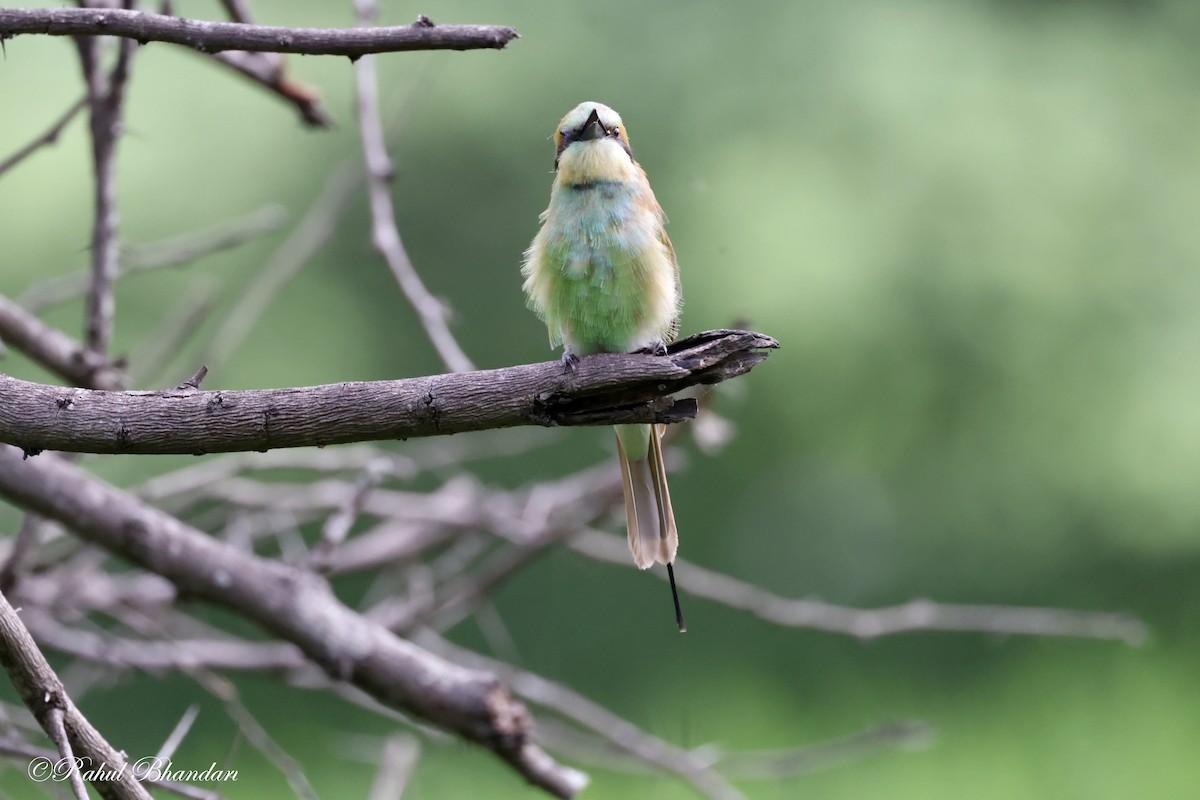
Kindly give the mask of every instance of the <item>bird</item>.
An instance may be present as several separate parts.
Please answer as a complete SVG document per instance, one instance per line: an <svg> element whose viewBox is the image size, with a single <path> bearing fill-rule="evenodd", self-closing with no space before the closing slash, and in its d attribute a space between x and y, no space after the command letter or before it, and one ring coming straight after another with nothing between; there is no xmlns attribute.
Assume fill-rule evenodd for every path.
<svg viewBox="0 0 1200 800"><path fill-rule="evenodd" d="M555 149L554 172L549 205L539 218L540 228L525 254L522 269L527 304L548 328L551 347L563 346L563 364L573 370L580 356L598 353L664 352L677 335L683 300L676 253L664 227L666 219L641 165L634 158L627 129L618 113L605 104L588 101L576 106L564 116L553 134ZM665 425L615 425L630 552L640 570L661 562L667 567L680 633L686 630L676 591L673 567L678 547L678 534L668 488L661 441Z"/></svg>

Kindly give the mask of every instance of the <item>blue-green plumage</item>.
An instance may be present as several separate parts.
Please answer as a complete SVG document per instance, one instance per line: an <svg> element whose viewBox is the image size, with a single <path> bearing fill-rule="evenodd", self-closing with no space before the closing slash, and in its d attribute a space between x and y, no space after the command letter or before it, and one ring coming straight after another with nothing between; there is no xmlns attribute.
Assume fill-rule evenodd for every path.
<svg viewBox="0 0 1200 800"><path fill-rule="evenodd" d="M646 322L647 310L644 300L649 271L643 253L658 244L637 203L633 186L617 181L598 181L555 187L545 225L545 263L548 268L548 298L543 315L551 331L569 329L570 348L578 355L601 351L622 352L637 348L634 341Z"/></svg>

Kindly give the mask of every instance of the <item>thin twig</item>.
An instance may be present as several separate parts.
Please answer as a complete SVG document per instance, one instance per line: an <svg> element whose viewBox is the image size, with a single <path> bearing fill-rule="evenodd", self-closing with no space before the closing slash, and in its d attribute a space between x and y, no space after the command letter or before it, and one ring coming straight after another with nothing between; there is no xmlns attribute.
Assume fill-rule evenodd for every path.
<svg viewBox="0 0 1200 800"><path fill-rule="evenodd" d="M400 479L413 478L419 471L418 465L405 455L389 452L370 444L359 444L339 448L323 449L316 448L270 451L266 453L235 453L216 456L182 468L154 476L138 487L136 493L145 499L161 504L166 500L194 494L213 484L245 472L280 469L312 470L318 473L351 471L360 472L373 462L386 463L388 476Z"/></svg>
<svg viewBox="0 0 1200 800"><path fill-rule="evenodd" d="M902 721L881 724L834 739L796 747L773 750L732 752L715 751L713 757L724 773L746 779L761 780L774 780L817 771L861 760L876 753L899 747L913 749L918 749L927 745L933 737L933 729L927 723L916 721Z"/></svg>
<svg viewBox="0 0 1200 800"><path fill-rule="evenodd" d="M330 127L332 121L322 105L319 93L315 88L287 77L285 56L279 53L234 51L205 54L210 58L230 68L294 106L304 124L321 128ZM241 0L222 0L221 4L230 20L237 23L254 24L254 20L246 3Z"/></svg>
<svg viewBox="0 0 1200 800"><path fill-rule="evenodd" d="M208 57L236 72L291 105L296 111L305 125L315 128L330 128L334 122L323 105L320 93L317 88L288 76L285 70L282 54L261 52L226 51L208 54Z"/></svg>
<svg viewBox="0 0 1200 800"><path fill-rule="evenodd" d="M45 131L33 140L2 161L0 161L0 176L8 171L43 147L56 143L62 131L87 104L87 96L76 101L68 110Z"/></svg>
<svg viewBox="0 0 1200 800"><path fill-rule="evenodd" d="M186 265L205 257L243 244L279 230L286 219L286 213L279 205L268 205L208 230L185 234L160 241L122 248L119 261L118 279L143 271ZM15 299L20 305L32 312L75 299L86 292L88 287L88 272L76 271L51 277L32 285Z"/></svg>
<svg viewBox="0 0 1200 800"><path fill-rule="evenodd" d="M187 670L187 674L221 703L227 714L248 741L282 774L296 796L304 800L317 800L317 796L298 761L283 749L242 702L236 686L229 680L206 669L196 668Z"/></svg>
<svg viewBox="0 0 1200 800"><path fill-rule="evenodd" d="M247 24L255 24L248 6L243 0L221 0L221 4L225 9L227 15L231 21Z"/></svg>
<svg viewBox="0 0 1200 800"><path fill-rule="evenodd" d="M472 371L474 367L459 345L448 326L448 308L428 291L407 254L397 225L390 190L394 167L387 153L380 113L377 76L373 56L366 56L355 63L358 116L363 151L368 177L368 188L372 219L372 242L391 270L401 290L412 307L444 365L451 372ZM359 21L365 24L373 24L378 13L373 0L355 0Z"/></svg>
<svg viewBox="0 0 1200 800"><path fill-rule="evenodd" d="M88 793L81 774L79 765L73 752L65 727L63 710L58 707L52 707L46 713L46 727L48 735L57 748L62 763L66 765L70 785L77 800L88 800Z"/></svg>
<svg viewBox="0 0 1200 800"><path fill-rule="evenodd" d="M200 708L198 704L192 704L185 711L180 719L156 754L155 761L160 762L170 760L190 730L198 715Z"/></svg>
<svg viewBox="0 0 1200 800"><path fill-rule="evenodd" d="M1129 614L1079 611L1051 608L950 604L918 599L892 607L876 609L855 609L814 600L783 598L753 585L682 560L676 560L681 590L693 596L708 598L781 626L805 628L852 636L866 641L885 636L917 631L967 632L1009 635L1072 637L1122 641L1135 646L1144 642L1147 634L1145 624ZM594 559L623 566L630 563L624 539L594 530L585 530L570 542L571 548Z"/></svg>
<svg viewBox="0 0 1200 800"><path fill-rule="evenodd" d="M144 44L151 41L168 42L206 52L225 50L260 51L357 57L372 53L426 50L501 49L520 35L513 28L493 25L414 25L373 28L343 29L291 28L193 20L153 13L114 9L31 8L27 9L0 9L0 40L24 34L40 34L56 36L121 36Z"/></svg>
<svg viewBox="0 0 1200 800"><path fill-rule="evenodd" d="M113 670L137 670L152 674L199 669L271 672L289 672L306 668L310 664L295 645L283 642L251 642L230 637L159 640L123 638L63 624L49 614L32 608L24 610L28 628L41 645L52 650L99 664Z"/></svg>
<svg viewBox="0 0 1200 800"><path fill-rule="evenodd" d="M407 735L392 735L386 739L380 751L379 766L367 800L396 800L402 796L420 755L420 748L414 737Z"/></svg>
<svg viewBox="0 0 1200 800"><path fill-rule="evenodd" d="M545 707L600 735L609 742L653 767L671 772L686 780L707 797L717 800L744 800L744 796L723 777L696 756L642 730L632 723L588 699L567 687L534 674L454 645L427 629L420 629L413 638L430 649L460 662L494 671L504 676L516 693L528 701Z"/></svg>
<svg viewBox="0 0 1200 800"><path fill-rule="evenodd" d="M318 542L313 548L309 558L309 563L313 568L323 571L329 569L329 557L334 548L343 542L361 511L367 496L382 480L387 470L386 462L378 460L368 464L356 481L353 492L347 496L342 506L327 519Z"/></svg>
<svg viewBox="0 0 1200 800"><path fill-rule="evenodd" d="M536 436L520 430L498 430L477 433L470 437L444 437L408 443L403 453L368 444L349 445L337 448L312 448L269 451L265 453L236 453L217 456L154 476L135 490L141 497L158 502L193 494L211 484L244 472L279 469L305 470L319 473L360 472L373 462L386 465L386 477L390 480L408 480L423 472L437 473L452 470L455 475L469 462L486 459L515 457L556 442L561 438L547 432L538 432Z"/></svg>
<svg viewBox="0 0 1200 800"><path fill-rule="evenodd" d="M37 545L38 535L42 527L43 520L39 515L30 513L25 515L8 554L0 568L0 593L7 594L11 593L24 566L24 560L29 551Z"/></svg>

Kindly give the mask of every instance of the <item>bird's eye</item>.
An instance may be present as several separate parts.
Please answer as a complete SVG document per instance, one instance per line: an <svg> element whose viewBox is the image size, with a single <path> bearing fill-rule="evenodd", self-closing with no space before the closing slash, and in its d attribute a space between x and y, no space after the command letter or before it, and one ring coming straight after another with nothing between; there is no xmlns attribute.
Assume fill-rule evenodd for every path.
<svg viewBox="0 0 1200 800"><path fill-rule="evenodd" d="M620 135L620 130L619 126L614 126L612 129L612 133L615 137Z"/></svg>

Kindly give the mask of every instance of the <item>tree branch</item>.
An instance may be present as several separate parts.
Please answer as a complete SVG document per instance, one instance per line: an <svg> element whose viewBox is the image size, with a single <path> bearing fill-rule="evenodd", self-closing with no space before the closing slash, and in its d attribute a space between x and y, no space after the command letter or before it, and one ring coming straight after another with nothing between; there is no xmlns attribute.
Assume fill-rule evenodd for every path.
<svg viewBox="0 0 1200 800"><path fill-rule="evenodd" d="M293 105L306 125L323 128L330 127L333 123L322 105L320 95L316 89L287 77L284 55L277 53L255 53L231 51L212 54L212 58L234 70ZM246 24L256 24L243 0L221 0L228 16L234 22Z"/></svg>
<svg viewBox="0 0 1200 800"><path fill-rule="evenodd" d="M447 307L427 289L409 258L397 225L390 190L394 167L386 149L378 95L378 82L373 56L367 56L355 63L356 91L359 127L368 179L368 194L372 219L372 242L391 270L397 282L446 368L452 372L472 371L475 367L463 351L449 328ZM359 22L368 24L374 22L379 10L372 0L355 0Z"/></svg>
<svg viewBox="0 0 1200 800"><path fill-rule="evenodd" d="M202 391L186 390L103 392L47 386L0 375L0 440L33 454L45 449L98 453L201 453L242 451L448 434L524 425L586 425L682 421L695 414L695 401L668 396L692 385L714 383L742 374L767 357L767 350L779 346L774 339L754 332L721 330L694 335L671 345L667 355L601 354L584 357L572 372L556 361L491 370L388 381L339 383L313 387L249 391Z"/></svg>
<svg viewBox="0 0 1200 800"><path fill-rule="evenodd" d="M56 751L34 746L10 736L0 737L0 755L17 756L28 760L41 759L47 762L54 762L60 757ZM146 784L191 800L223 800L222 796L216 793L172 781L159 779L152 772L143 779Z"/></svg>
<svg viewBox="0 0 1200 800"><path fill-rule="evenodd" d="M14 448L0 447L0 497L59 521L76 531L81 537L171 581L182 593L229 609L296 645L334 679L348 681L384 704L412 712L495 752L529 781L559 797L570 798L585 785L586 776L558 764L529 740L530 720L524 706L514 700L495 675L454 665L400 638L340 603L325 580L309 571L254 556L231 545L216 540L53 456L31 461Z"/></svg>
<svg viewBox="0 0 1200 800"><path fill-rule="evenodd" d="M0 176L11 169L41 148L55 143L64 128L87 104L87 98L83 97L77 101L49 128L32 141L11 155L0 162Z"/></svg>
<svg viewBox="0 0 1200 800"><path fill-rule="evenodd" d="M76 386L98 389L116 389L122 382L121 373L100 356L87 350L79 343L63 332L51 327L4 296L0 295L0 335L13 347L21 351L33 360ZM1 374L0 381L6 380Z"/></svg>
<svg viewBox="0 0 1200 800"><path fill-rule="evenodd" d="M184 265L218 252L235 247L279 230L287 219L282 206L268 205L241 217L230 220L212 229L189 233L154 242L121 248L117 278L121 279L138 272ZM35 313L45 308L72 300L85 293L88 289L89 273L84 269L50 277L30 286L17 296L16 301L24 308Z"/></svg>
<svg viewBox="0 0 1200 800"><path fill-rule="evenodd" d="M65 757L72 753L92 765L103 765L114 773L95 781L93 785L104 798L151 800L149 793L138 783L131 770L124 768L127 758L111 746L81 713L68 696L61 682L40 651L7 599L0 595L0 661L21 698Z"/></svg>
<svg viewBox="0 0 1200 800"><path fill-rule="evenodd" d="M420 629L415 636L424 645L446 657L503 675L516 692L528 701L552 710L588 730L595 732L612 744L652 767L670 771L688 781L700 792L712 800L745 800L744 796L719 773L695 755L642 730L629 721L569 688L531 672L525 671L458 646L442 638L428 629Z"/></svg>
<svg viewBox="0 0 1200 800"><path fill-rule="evenodd" d="M315 128L330 128L334 122L323 106L320 93L316 88L287 76L282 54L259 52L227 51L210 54L208 57L236 72L273 94L294 108L305 125Z"/></svg>
<svg viewBox="0 0 1200 800"><path fill-rule="evenodd" d="M186 46L203 52L230 50L348 56L353 58L372 53L429 50L501 49L520 35L512 27L491 25L434 25L425 20L406 26L337 29L291 28L193 20L152 13L115 9L26 8L22 9L0 9L0 40L24 34L41 34L57 36L80 36L103 35L125 37L143 44L156 41Z"/></svg>
<svg viewBox="0 0 1200 800"><path fill-rule="evenodd" d="M76 40L87 90L89 108L94 180L94 214L91 244L92 275L88 294L85 336L88 349L100 356L107 356L113 332L115 309L114 285L117 277L119 252L116 165L116 146L121 130L121 113L134 43L127 40L120 43L116 61L110 72L101 69L98 56L99 40L83 36Z"/></svg>
<svg viewBox="0 0 1200 800"><path fill-rule="evenodd" d="M873 609L850 608L816 600L781 597L756 586L678 559L675 564L678 573L680 590L689 595L707 598L781 626L812 629L853 636L866 642L881 637L917 631L972 632L1002 635L1057 636L1121 641L1134 646L1142 644L1148 635L1145 624L1128 613L1078 611L1058 608L951 604L917 598L896 606ZM593 530L586 530L569 542L571 548L594 559L622 566L630 562L623 538Z"/></svg>

